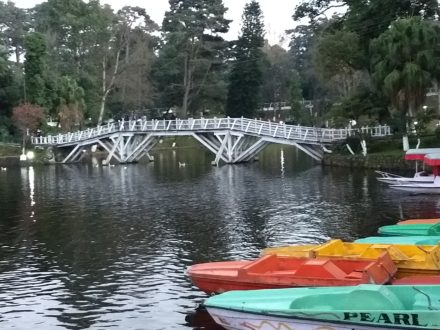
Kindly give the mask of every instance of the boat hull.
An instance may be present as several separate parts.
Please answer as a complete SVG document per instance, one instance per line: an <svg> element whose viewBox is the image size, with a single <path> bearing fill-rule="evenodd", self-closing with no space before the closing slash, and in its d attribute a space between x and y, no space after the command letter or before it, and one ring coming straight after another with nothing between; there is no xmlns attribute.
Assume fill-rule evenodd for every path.
<svg viewBox="0 0 440 330"><path fill-rule="evenodd" d="M354 243L367 244L388 244L411 245L436 245L440 243L440 236L375 236L371 237L368 237L355 240Z"/></svg>
<svg viewBox="0 0 440 330"><path fill-rule="evenodd" d="M390 184L404 184L433 183L435 179L435 176L431 174L427 174L425 171L414 173L416 174L412 177L404 177L394 174L381 171L376 171L376 173L380 175L377 179L379 181L383 183Z"/></svg>
<svg viewBox="0 0 440 330"><path fill-rule="evenodd" d="M235 290L248 290L277 288L331 286L350 286L362 284L386 284L398 270L388 253L384 252L374 260L362 259L351 259L307 258L279 257L275 255L267 255L252 261L233 261L204 263L191 266L187 269L187 274L198 288L209 294L225 292Z"/></svg>
<svg viewBox="0 0 440 330"><path fill-rule="evenodd" d="M399 279L395 279L390 283L393 285L440 285L440 275L430 275L432 276L426 275L428 276L412 276L404 277Z"/></svg>
<svg viewBox="0 0 440 330"><path fill-rule="evenodd" d="M290 318L278 316L274 316L255 314L235 311L210 307L206 307L211 316L217 324L228 330L366 330L389 329L409 329L404 327L392 326L370 326L354 324L345 324L333 322Z"/></svg>
<svg viewBox="0 0 440 330"><path fill-rule="evenodd" d="M434 181L434 177L420 177L418 178L377 178L377 180L383 183L396 185L397 184L408 184L408 185L412 184L429 183L433 183Z"/></svg>
<svg viewBox="0 0 440 330"><path fill-rule="evenodd" d="M440 222L440 218L436 218L432 219L411 219L400 221L396 224L398 225L402 225L417 224L436 224Z"/></svg>
<svg viewBox="0 0 440 330"><path fill-rule="evenodd" d="M268 290L240 291L233 291L210 297L203 304L217 323L229 329L315 329L319 327L327 329L379 329L383 328L404 329L440 329L440 286L436 285L360 285L355 287L343 287L303 288ZM307 324L305 328L300 327Z"/></svg>
<svg viewBox="0 0 440 330"><path fill-rule="evenodd" d="M416 184L412 185L408 184L403 185L395 184L389 186L390 188L401 191L408 192L415 194L440 194L440 186L425 187L416 185Z"/></svg>
<svg viewBox="0 0 440 330"><path fill-rule="evenodd" d="M398 236L407 237L414 236L412 237L419 236L426 236L428 240L429 237L438 236L440 237L440 224L409 224L404 226L400 225L395 225L383 226L378 229L378 233L382 236Z"/></svg>

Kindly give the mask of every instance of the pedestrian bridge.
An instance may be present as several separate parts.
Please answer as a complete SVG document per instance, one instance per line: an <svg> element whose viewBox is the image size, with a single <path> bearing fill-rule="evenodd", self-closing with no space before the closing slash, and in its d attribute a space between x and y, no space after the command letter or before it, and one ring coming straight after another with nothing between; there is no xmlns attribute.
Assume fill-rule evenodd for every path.
<svg viewBox="0 0 440 330"><path fill-rule="evenodd" d="M92 128L71 133L36 137L32 137L32 144L41 146L54 147L66 150L62 163L79 161L84 155L86 150L93 145L100 145L108 154L103 164L107 164L113 159L120 163L129 163L136 162L149 153L161 138L169 136L192 136L208 149L215 154L215 163L222 161L229 164L250 161L270 143L275 143L295 146L317 160L321 160L325 149L324 145L344 139L359 132L376 137L380 137L390 135L390 128L386 126L356 129L339 129L307 127L243 118L209 118L191 119L160 120L131 120L114 122Z"/></svg>

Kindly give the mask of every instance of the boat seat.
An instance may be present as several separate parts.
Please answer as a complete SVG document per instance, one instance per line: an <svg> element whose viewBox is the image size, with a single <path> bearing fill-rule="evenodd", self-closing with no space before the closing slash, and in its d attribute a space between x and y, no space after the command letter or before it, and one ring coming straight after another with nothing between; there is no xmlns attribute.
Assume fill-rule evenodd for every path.
<svg viewBox="0 0 440 330"><path fill-rule="evenodd" d="M357 279L361 279L363 276L363 271L358 271L356 270L352 272L347 275L346 278Z"/></svg>
<svg viewBox="0 0 440 330"><path fill-rule="evenodd" d="M440 298L439 294L434 294L431 292L425 292L425 290L421 287L416 288L412 288L417 292L414 297L414 301L413 308L415 310L440 310Z"/></svg>
<svg viewBox="0 0 440 330"><path fill-rule="evenodd" d="M384 286L372 286L372 287L361 285L360 286L354 287L352 291L346 294L328 293L312 294L296 299L291 303L290 308L301 310L307 309L314 310L321 310L330 308L334 310L402 310L406 308L396 295Z"/></svg>

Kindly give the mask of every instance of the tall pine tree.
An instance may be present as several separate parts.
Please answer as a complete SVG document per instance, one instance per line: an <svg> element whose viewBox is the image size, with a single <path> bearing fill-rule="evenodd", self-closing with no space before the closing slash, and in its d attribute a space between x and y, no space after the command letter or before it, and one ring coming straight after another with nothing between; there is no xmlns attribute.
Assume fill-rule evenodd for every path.
<svg viewBox="0 0 440 330"><path fill-rule="evenodd" d="M222 0L169 0L170 10L166 12L162 27L165 45L161 49L155 69L155 74L159 89L163 97L163 106L170 106L177 105L181 110L181 115L185 116L190 112L195 110L193 104L206 90L206 85L219 84L213 79L220 75L221 69L224 62L224 53L228 45L220 35L229 31L229 22L224 16L226 9Z"/></svg>
<svg viewBox="0 0 440 330"><path fill-rule="evenodd" d="M37 32L32 32L27 35L25 39L25 48L26 52L24 65L25 81L25 101L42 106L43 107L49 108L50 101L47 99L45 74L47 66L47 52L46 43L43 35Z"/></svg>
<svg viewBox="0 0 440 330"><path fill-rule="evenodd" d="M243 116L248 118L253 117L257 109L260 98L260 90L263 83L263 77L262 62L264 55L262 49L264 45L264 26L262 12L258 2L254 0L245 6L244 12L242 18L242 31L235 48L235 59L230 76L226 113L228 116L235 117Z"/></svg>

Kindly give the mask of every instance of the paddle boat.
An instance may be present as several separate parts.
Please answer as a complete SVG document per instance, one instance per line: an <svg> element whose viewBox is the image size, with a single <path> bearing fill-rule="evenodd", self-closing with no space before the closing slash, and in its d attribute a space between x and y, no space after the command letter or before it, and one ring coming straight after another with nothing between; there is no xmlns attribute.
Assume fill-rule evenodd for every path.
<svg viewBox="0 0 440 330"><path fill-rule="evenodd" d="M424 183L434 183L435 175L426 171L416 171L413 177L405 177L398 175L386 172L380 171L374 171L379 175L377 178L378 181L389 184L401 184ZM435 153L440 153L440 148L422 148L420 149L409 149L405 154L405 160L412 161L424 161L425 155Z"/></svg>
<svg viewBox="0 0 440 330"><path fill-rule="evenodd" d="M398 279L393 279L391 282L392 285L440 285L440 275L426 275L424 276L411 276L405 277Z"/></svg>
<svg viewBox="0 0 440 330"><path fill-rule="evenodd" d="M402 226L403 225L395 225L383 226L378 229L378 233L383 236L440 236L440 223L435 224L410 224Z"/></svg>
<svg viewBox="0 0 440 330"><path fill-rule="evenodd" d="M429 153L424 156L424 164L432 167L433 174L435 177L433 182L429 183L403 183L393 184L389 186L390 188L402 191L410 192L414 194L440 194L440 153Z"/></svg>
<svg viewBox="0 0 440 330"><path fill-rule="evenodd" d="M262 255L273 254L280 256L286 256L304 258L334 258L377 259L384 251L388 252L391 258L398 268L396 275L399 278L412 275L433 275L439 273L440 269L440 245L411 245L389 244L371 244L349 243L338 240L332 240L326 243L318 245L302 245L267 248L262 251Z"/></svg>
<svg viewBox="0 0 440 330"><path fill-rule="evenodd" d="M436 245L440 243L440 236L371 236L373 237L368 237L355 240L354 243L369 244L389 244L412 245Z"/></svg>
<svg viewBox="0 0 440 330"><path fill-rule="evenodd" d="M396 267L387 252L383 252L376 260L362 259L331 259L325 258L319 259L287 257L279 257L275 255L267 255L252 261L238 261L216 262L197 264L189 267L187 273L194 285L208 294L224 292L234 290L244 290L278 288L314 286L344 286L373 283L382 284L388 283L397 271Z"/></svg>
<svg viewBox="0 0 440 330"><path fill-rule="evenodd" d="M379 175L376 179L381 182L388 184L411 183L430 183L434 182L434 175L425 171L416 172L413 177L404 177L399 175L393 174L387 172L379 171L374 171Z"/></svg>
<svg viewBox="0 0 440 330"><path fill-rule="evenodd" d="M411 219L400 221L396 224L398 225L417 224L435 224L440 222L440 218L434 218L432 219Z"/></svg>
<svg viewBox="0 0 440 330"><path fill-rule="evenodd" d="M366 284L352 287L329 287L234 291L228 292L208 298L204 304L216 323L229 330L247 330L251 329L278 330L360 330L383 329L440 329L440 286L436 285L432 286L400 285L390 286Z"/></svg>
<svg viewBox="0 0 440 330"><path fill-rule="evenodd" d="M436 176L435 180L431 183L421 183L399 184L395 184L388 186L392 189L411 193L416 194L440 194L440 177Z"/></svg>

